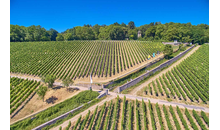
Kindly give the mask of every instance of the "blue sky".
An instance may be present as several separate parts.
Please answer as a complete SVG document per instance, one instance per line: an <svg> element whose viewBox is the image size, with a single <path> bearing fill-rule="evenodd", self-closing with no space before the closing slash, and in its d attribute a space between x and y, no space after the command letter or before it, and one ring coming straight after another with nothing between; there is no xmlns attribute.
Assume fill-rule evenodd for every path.
<svg viewBox="0 0 220 130"><path fill-rule="evenodd" d="M15 24L24 26L39 25L43 27L48 30L52 28L60 32L64 31L69 28L76 26L82 26L85 24L89 24L93 25L97 24L101 25L104 24L108 25L116 22L120 23L123 22L126 24L130 21L134 21L137 27L151 22L155 22L159 21L162 23L172 22L185 23L190 22L194 25L203 23L205 24L209 24L209 0L131 0L110 0L112 1L99 0L93 1L95 0L10 0L10 24Z"/></svg>

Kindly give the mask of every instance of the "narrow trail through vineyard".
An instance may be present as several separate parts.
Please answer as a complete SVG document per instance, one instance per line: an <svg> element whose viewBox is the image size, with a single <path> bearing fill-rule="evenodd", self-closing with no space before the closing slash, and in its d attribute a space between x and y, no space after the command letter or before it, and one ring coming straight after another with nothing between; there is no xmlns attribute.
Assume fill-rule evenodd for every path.
<svg viewBox="0 0 220 130"><path fill-rule="evenodd" d="M195 47L188 53L183 57L169 67L165 69L158 74L150 78L145 82L142 84L138 86L129 93L132 95L137 95L138 90L139 91L144 87L145 87L150 83L158 78L164 74L169 71L177 65L181 63L181 62L192 54L197 50L198 50L200 46L197 46Z"/></svg>

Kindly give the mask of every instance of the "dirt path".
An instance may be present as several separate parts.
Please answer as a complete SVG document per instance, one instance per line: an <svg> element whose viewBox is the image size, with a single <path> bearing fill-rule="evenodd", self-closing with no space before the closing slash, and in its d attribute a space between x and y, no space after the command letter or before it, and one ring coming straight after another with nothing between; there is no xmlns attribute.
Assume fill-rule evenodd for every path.
<svg viewBox="0 0 220 130"><path fill-rule="evenodd" d="M114 96L108 96L108 97L97 104L96 104L92 106L80 113L75 116L73 117L75 118L72 118L66 121L60 125L51 129L52 130L58 130L60 126L63 128L67 127L70 120L72 122L78 121L77 120L80 116L81 114L82 116L82 117L86 115L88 112L88 110L93 111L95 110L96 106L100 106L104 104L104 102L106 102L107 100L107 102L115 98Z"/></svg>
<svg viewBox="0 0 220 130"><path fill-rule="evenodd" d="M146 86L154 80L155 80L170 70L174 67L179 64L185 59L195 52L200 46L197 46L195 47L188 53L183 57L176 62L166 69L165 69L158 74L152 77L148 80L139 86L135 88L135 89L130 92L130 94L135 95L137 95L137 92L141 90L142 88Z"/></svg>

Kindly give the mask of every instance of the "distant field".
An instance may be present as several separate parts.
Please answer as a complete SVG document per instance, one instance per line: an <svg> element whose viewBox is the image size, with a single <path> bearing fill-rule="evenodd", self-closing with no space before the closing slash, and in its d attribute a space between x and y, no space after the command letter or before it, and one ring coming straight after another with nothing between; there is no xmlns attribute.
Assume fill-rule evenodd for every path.
<svg viewBox="0 0 220 130"><path fill-rule="evenodd" d="M59 79L63 79L69 77L73 79L80 78L88 78L91 73L93 77L101 78L102 77L112 77L115 75L127 70L138 66L139 64L147 61L149 54L152 58L153 53L157 53L157 51L162 51L164 46L162 43L139 41L71 41L67 42L10 42L10 72L14 73L18 73L41 76L40 75L52 74L56 75Z"/></svg>
<svg viewBox="0 0 220 130"><path fill-rule="evenodd" d="M171 70L166 73L151 83L146 86L143 90L139 91L139 95L145 96L156 97L171 98L177 100L182 100L190 102L199 102L208 103L209 99L209 45L205 44L204 44L194 53L189 57L182 62Z"/></svg>

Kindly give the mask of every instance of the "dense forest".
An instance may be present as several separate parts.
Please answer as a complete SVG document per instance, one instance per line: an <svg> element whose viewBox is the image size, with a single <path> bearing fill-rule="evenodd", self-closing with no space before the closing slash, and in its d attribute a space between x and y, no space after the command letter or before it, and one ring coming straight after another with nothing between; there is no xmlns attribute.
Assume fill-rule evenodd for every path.
<svg viewBox="0 0 220 130"><path fill-rule="evenodd" d="M37 26L34 25L27 27L16 25L10 25L10 41L13 42L36 41L58 41L81 40L131 40L164 41L170 41L177 40L180 42L190 42L203 44L209 42L209 25L205 24L193 25L190 23L175 23L171 22L169 23L161 24L161 22L154 22L140 26L141 27L136 27L134 22L130 21L127 25L124 23L119 24L117 22L113 24L109 25L99 25L97 24L93 26L88 24L83 26L78 26L68 29L65 31L60 33L54 29L47 30L39 25ZM138 32L139 30L142 36L138 37Z"/></svg>

